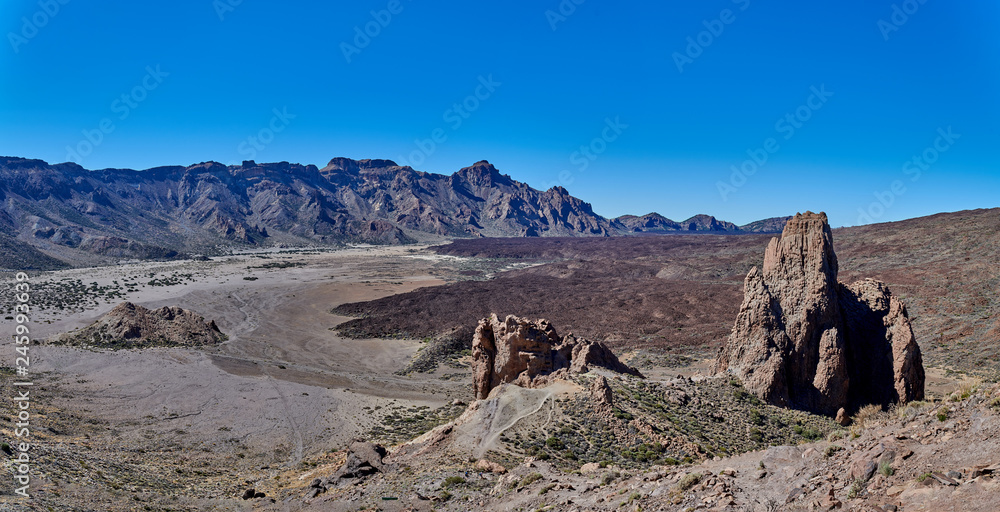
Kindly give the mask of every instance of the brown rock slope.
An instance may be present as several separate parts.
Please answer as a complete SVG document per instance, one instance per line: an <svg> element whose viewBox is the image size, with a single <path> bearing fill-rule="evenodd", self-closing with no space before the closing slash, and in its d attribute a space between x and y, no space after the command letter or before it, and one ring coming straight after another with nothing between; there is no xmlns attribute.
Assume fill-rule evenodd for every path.
<svg viewBox="0 0 1000 512"><path fill-rule="evenodd" d="M78 331L61 335L51 340L54 344L83 345L110 348L138 348L156 346L198 346L215 344L225 340L225 335L221 333L214 321L208 321L194 312L177 307L163 307L153 310L124 301L96 322Z"/></svg>
<svg viewBox="0 0 1000 512"><path fill-rule="evenodd" d="M585 373L593 367L601 367L617 372L641 377L641 372L621 363L611 350L601 343L576 337L571 333L562 338L547 320L531 321L511 315L502 321L494 314L489 318L480 320L473 337L472 352L475 381L474 386L477 399L485 399L494 388L504 383L512 383L524 387L532 387L546 384L552 379L564 376L568 373Z"/></svg>
<svg viewBox="0 0 1000 512"><path fill-rule="evenodd" d="M842 408L854 409L872 403L883 405L922 399L924 392L924 375L920 350L914 339L905 307L892 295L885 284L874 280L866 280L847 286L837 282L838 264L826 215L809 212L795 216L786 226L781 238L773 238L767 248L762 269L752 268L745 281L745 297L727 345L722 349L713 371L717 374L727 372L742 378L747 389L768 402L832 415Z"/></svg>

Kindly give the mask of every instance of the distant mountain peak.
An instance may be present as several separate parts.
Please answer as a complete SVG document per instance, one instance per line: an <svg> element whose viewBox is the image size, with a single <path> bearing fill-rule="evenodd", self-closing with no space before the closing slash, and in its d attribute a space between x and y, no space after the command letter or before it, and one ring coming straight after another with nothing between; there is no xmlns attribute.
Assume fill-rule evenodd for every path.
<svg viewBox="0 0 1000 512"><path fill-rule="evenodd" d="M53 255L77 261L98 258L126 258L177 257L184 253L211 253L227 246L288 244L407 243L427 235L489 237L554 236L606 236L646 233L717 232L739 233L741 228L708 215L697 215L680 224L656 213L607 219L595 213L592 206L559 185L542 192L503 173L485 159L449 175L422 172L386 159L334 158L323 168L286 162L260 163L250 159L231 167L212 160L188 166L167 166L144 170L108 169L89 171L70 163L51 165L44 161L0 156L0 198L7 207L0 213L0 234ZM781 231L783 218L757 222L755 232Z"/></svg>
<svg viewBox="0 0 1000 512"><path fill-rule="evenodd" d="M460 169L455 175L464 179L472 185L477 187L490 186L497 184L511 185L513 181L509 176L501 174L498 169L486 160L481 160L471 166Z"/></svg>

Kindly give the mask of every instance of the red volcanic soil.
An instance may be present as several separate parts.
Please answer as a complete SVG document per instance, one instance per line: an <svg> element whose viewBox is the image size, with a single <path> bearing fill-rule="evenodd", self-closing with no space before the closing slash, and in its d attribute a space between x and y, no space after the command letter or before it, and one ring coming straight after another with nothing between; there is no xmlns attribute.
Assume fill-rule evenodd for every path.
<svg viewBox="0 0 1000 512"><path fill-rule="evenodd" d="M360 317L339 326L347 335L427 337L450 332L469 339L477 321L491 313L549 319L561 333L571 332L621 348L716 349L728 335L741 302L743 278L752 266L761 264L770 235L667 235L638 237L580 238L463 239L435 249L441 254L522 260L541 263L529 268L504 273L489 281L467 281L422 289L369 302L345 304L335 312ZM943 214L900 222L833 230L843 283L870 276L885 281L908 307L916 335L928 363L964 369L996 370L1000 355L1000 208Z"/></svg>

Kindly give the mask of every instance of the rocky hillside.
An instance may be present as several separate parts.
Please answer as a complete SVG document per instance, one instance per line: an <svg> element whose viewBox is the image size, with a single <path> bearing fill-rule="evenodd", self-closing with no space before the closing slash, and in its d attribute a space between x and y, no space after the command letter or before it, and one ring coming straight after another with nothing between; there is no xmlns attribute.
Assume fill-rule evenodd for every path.
<svg viewBox="0 0 1000 512"><path fill-rule="evenodd" d="M177 307L164 307L154 310L127 302L123 302L92 324L80 330L60 335L48 341L54 344L108 348L140 348L156 346L199 346L217 344L227 339L213 321L207 321L199 315L191 311Z"/></svg>
<svg viewBox="0 0 1000 512"><path fill-rule="evenodd" d="M942 403L913 402L884 412L875 407L860 411L843 430L801 413L748 402L746 392L720 378L695 382L678 380L655 385L629 379L609 381L598 375L589 390L585 379L544 392L508 386L486 400L474 402L458 419L388 451L369 443L358 443L346 451L346 462L339 469L313 472L310 486L277 490L276 495L300 510L335 510L379 506L380 496L390 496L408 510L754 510L771 511L852 510L877 512L927 510L995 511L998 505L1000 387L969 382ZM724 458L698 452L705 442L725 444L715 448ZM508 419L513 403L528 414ZM493 428L508 426L498 438ZM694 456L677 459L689 449Z"/></svg>
<svg viewBox="0 0 1000 512"><path fill-rule="evenodd" d="M482 161L448 176L417 171L388 160L356 160L335 158L322 168L285 162L264 164L246 161L238 167L209 162L195 165L159 167L141 171L125 169L88 170L71 163L55 164L15 157L0 157L0 235L13 238L56 258L80 264L111 260L186 257L188 253L213 253L221 247L285 244L337 244L347 242L389 244L408 243L427 236L456 237L612 236L632 233L686 231L741 232L736 226L702 214L679 224L656 214L610 220L595 213L590 205L558 186L542 192L499 172L490 162ZM8 265L14 268L37 268L58 265L36 253L23 253Z"/></svg>

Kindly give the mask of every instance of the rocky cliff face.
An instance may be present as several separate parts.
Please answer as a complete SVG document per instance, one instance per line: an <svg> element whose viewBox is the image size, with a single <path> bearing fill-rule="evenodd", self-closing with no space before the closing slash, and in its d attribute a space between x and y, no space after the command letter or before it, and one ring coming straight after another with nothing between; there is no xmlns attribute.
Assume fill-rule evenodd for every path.
<svg viewBox="0 0 1000 512"><path fill-rule="evenodd" d="M122 302L98 321L78 331L58 336L49 341L56 344L79 345L112 348L136 348L154 346L199 346L221 343L225 338L214 321L207 321L196 313L177 307L164 307L153 310L127 302Z"/></svg>
<svg viewBox="0 0 1000 512"><path fill-rule="evenodd" d="M629 375L641 376L640 372L622 363L604 344L569 335L561 338L547 320L531 321L511 315L502 321L495 315L480 321L474 334L473 345L474 388L477 399L485 399L494 388L506 382L525 387L540 386L567 373L584 373L598 367Z"/></svg>
<svg viewBox="0 0 1000 512"><path fill-rule="evenodd" d="M796 216L788 222L781 237L773 239L766 250L762 269L753 268L745 279L745 297L732 332L714 367L715 374L727 372L741 378L748 389L770 403L833 415L841 408L853 409L871 403L883 405L923 399L924 379L920 350L914 339L905 308L882 282L867 280L848 286L837 282L838 264L826 215L808 212Z"/></svg>

